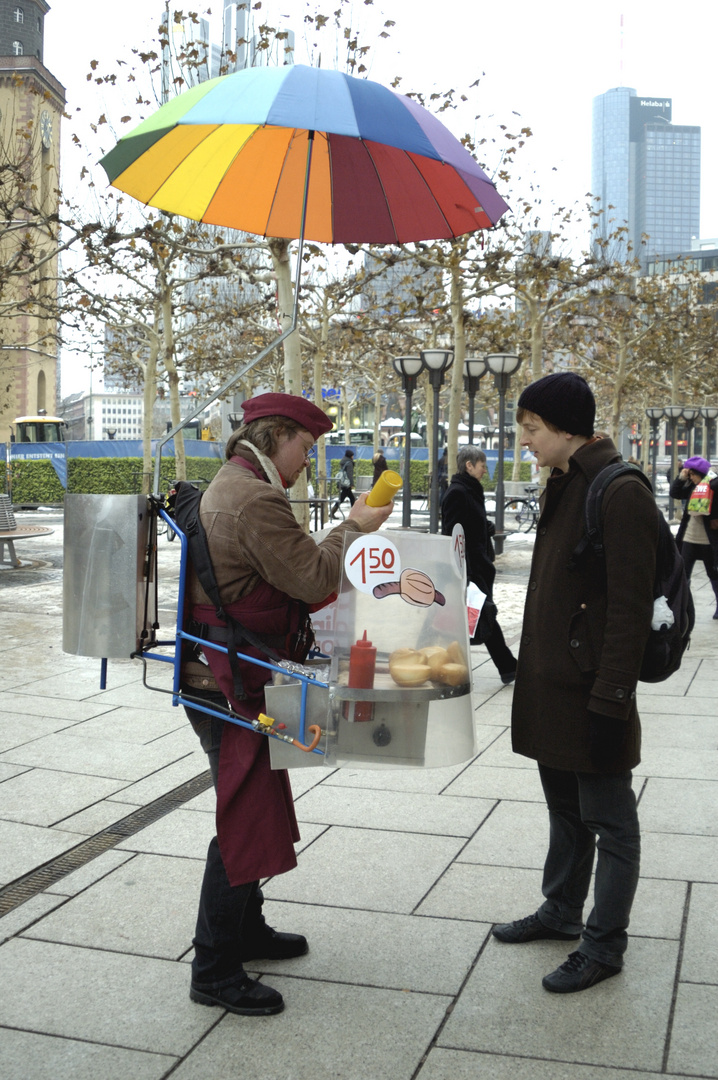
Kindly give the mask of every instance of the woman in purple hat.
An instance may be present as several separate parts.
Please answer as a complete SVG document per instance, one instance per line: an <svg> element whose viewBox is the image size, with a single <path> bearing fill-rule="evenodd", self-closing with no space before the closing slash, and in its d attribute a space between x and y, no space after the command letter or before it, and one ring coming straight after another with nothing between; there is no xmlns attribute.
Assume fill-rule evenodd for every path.
<svg viewBox="0 0 718 1080"><path fill-rule="evenodd" d="M703 562L717 602L717 606L713 618L718 620L718 498L716 494L718 487L718 477L707 460L697 455L686 460L678 476L671 485L670 494L673 499L682 501L685 507L676 539L683 557L687 576L690 580L693 567L698 560Z"/></svg>

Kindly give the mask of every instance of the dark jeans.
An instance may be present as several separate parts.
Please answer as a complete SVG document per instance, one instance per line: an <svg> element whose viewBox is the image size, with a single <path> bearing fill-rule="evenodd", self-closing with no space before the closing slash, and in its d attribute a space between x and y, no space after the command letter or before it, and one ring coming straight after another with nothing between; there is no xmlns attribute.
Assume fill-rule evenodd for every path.
<svg viewBox="0 0 718 1080"><path fill-rule="evenodd" d="M333 511L337 509L340 504L347 498L350 500L350 506L353 506L356 500L356 497L352 488L350 487L341 487L340 489L339 496L332 508Z"/></svg>
<svg viewBox="0 0 718 1080"><path fill-rule="evenodd" d="M630 772L615 775L569 772L538 765L549 813L550 825L549 850L545 862L542 890L545 898L538 915L545 925L569 933L583 933L580 949L594 960L620 967L627 944L627 928L639 876L640 858L640 837L635 794L632 789ZM583 908L589 891L595 851L598 851L593 908L584 927Z"/></svg>
<svg viewBox="0 0 718 1080"><path fill-rule="evenodd" d="M200 987L218 989L238 981L245 974L242 962L243 942L251 940L263 924L262 907L263 897L257 881L235 886L230 886L215 835L209 845L201 890L194 942L195 954L192 964L192 983ZM185 706L185 711L208 757L216 792L221 738L224 721ZM201 696L209 705L213 702L226 706L226 699L220 694L192 691L197 696Z"/></svg>
<svg viewBox="0 0 718 1080"><path fill-rule="evenodd" d="M702 561L704 565L707 576L712 583L718 580L718 570L715 569L713 550L711 544L696 544L684 541L681 547L681 552L684 562L686 576L690 580L693 568L697 561Z"/></svg>
<svg viewBox="0 0 718 1080"><path fill-rule="evenodd" d="M498 622L494 622L491 634L483 643L486 647L493 662L501 675L505 675L516 671L517 661L506 643L501 629Z"/></svg>

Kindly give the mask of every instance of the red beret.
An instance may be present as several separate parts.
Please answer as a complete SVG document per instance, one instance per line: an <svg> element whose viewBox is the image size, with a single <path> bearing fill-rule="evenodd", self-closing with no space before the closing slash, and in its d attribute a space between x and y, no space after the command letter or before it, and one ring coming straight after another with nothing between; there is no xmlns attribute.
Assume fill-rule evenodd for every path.
<svg viewBox="0 0 718 1080"><path fill-rule="evenodd" d="M271 416L280 416L294 420L311 433L315 440L332 429L334 423L324 412L311 402L301 396L278 393L265 393L243 402L243 422L247 424L260 418Z"/></svg>

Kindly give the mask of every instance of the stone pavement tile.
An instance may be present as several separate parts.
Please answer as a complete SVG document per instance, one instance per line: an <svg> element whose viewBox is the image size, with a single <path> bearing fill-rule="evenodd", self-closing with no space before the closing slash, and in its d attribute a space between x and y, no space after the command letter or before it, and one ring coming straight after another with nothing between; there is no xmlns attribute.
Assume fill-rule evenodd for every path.
<svg viewBox="0 0 718 1080"><path fill-rule="evenodd" d="M95 883L124 863L138 856L133 852L121 852L114 848L104 852L76 870L66 875L45 889L45 894L56 894L67 897L76 895Z"/></svg>
<svg viewBox="0 0 718 1080"><path fill-rule="evenodd" d="M79 701L97 694L100 687L100 659L93 661L93 667L86 666L46 678L39 679L35 675L34 686L35 692L44 698L57 698ZM118 690L135 681L137 672L131 667L116 663L108 665L107 681L109 686L114 687L114 692L119 698L124 698L124 690ZM114 704L128 704L127 700L118 700Z"/></svg>
<svg viewBox="0 0 718 1080"><path fill-rule="evenodd" d="M130 803L137 806L144 806L184 783L204 773L208 773L207 758L197 742L193 751L168 765L154 769L141 779L123 788L114 798L124 803Z"/></svg>
<svg viewBox="0 0 718 1080"><path fill-rule="evenodd" d="M122 1049L65 1038L60 1038L6 1028L0 1031L0 1051L2 1055L3 1080L129 1080L161 1080L178 1059L172 1056Z"/></svg>
<svg viewBox="0 0 718 1080"><path fill-rule="evenodd" d="M10 765L9 763L0 762L0 784L14 776L20 775L24 772L28 771L27 767ZM1 720L0 722L0 728L2 725Z"/></svg>
<svg viewBox="0 0 718 1080"><path fill-rule="evenodd" d="M696 674L695 661L689 662L684 661L679 670L667 680L657 683L647 683L639 682L637 692L639 714L642 710L642 702L655 698L680 697L688 693Z"/></svg>
<svg viewBox="0 0 718 1080"><path fill-rule="evenodd" d="M529 1056L530 1046L521 1058L497 1054L444 1049L434 1046L418 1076L418 1080L658 1080L657 1073L631 1070L607 1068L603 1066L579 1065L570 1059L566 1061L540 1060ZM660 1080L678 1080L666 1074L660 1073Z"/></svg>
<svg viewBox="0 0 718 1080"><path fill-rule="evenodd" d="M358 826L373 829L390 828L394 831L419 832L449 836L468 837L473 834L496 804L490 800L457 798L450 796L437 796L411 792L393 792L331 787L322 785L296 800L295 809L299 821L318 822L334 825Z"/></svg>
<svg viewBox="0 0 718 1080"><path fill-rule="evenodd" d="M264 891L267 898L313 904L319 896L324 905L409 914L452 861L464 843L463 839L333 826L317 839L302 854L298 867L291 872L271 879Z"/></svg>
<svg viewBox="0 0 718 1080"><path fill-rule="evenodd" d="M300 831L301 839L294 846L297 854L309 847L317 838L327 832L330 827L326 826L307 823L300 824Z"/></svg>
<svg viewBox="0 0 718 1080"><path fill-rule="evenodd" d="M0 996L0 1025L52 1035L181 1057L193 1046L217 1020L214 1010L195 1006L188 997L188 973L186 965L176 962L37 941L26 938L14 938L0 947L0 983L12 987L12 993Z"/></svg>
<svg viewBox="0 0 718 1080"><path fill-rule="evenodd" d="M216 806L216 796L213 785L204 791L182 805L182 809L208 813L214 813Z"/></svg>
<svg viewBox="0 0 718 1080"><path fill-rule="evenodd" d="M650 743L642 748L642 761L639 768L643 775L671 778L682 778L690 780L718 780L718 755L714 752L706 752L705 748L694 744L692 748L674 747L652 747ZM708 742L709 748L713 744Z"/></svg>
<svg viewBox="0 0 718 1080"><path fill-rule="evenodd" d="M716 910L718 903L718 885L710 885L694 884L692 888L686 934L681 970L681 979L688 982L718 984L718 941L716 937Z"/></svg>
<svg viewBox="0 0 718 1080"><path fill-rule="evenodd" d="M96 776L86 776L75 773L58 772L50 769L34 768L0 784L0 818L5 820L22 821L29 824L50 826L118 791L123 783Z"/></svg>
<svg viewBox="0 0 718 1080"><path fill-rule="evenodd" d="M438 1039L438 1046L522 1056L528 1052L537 1058L660 1072L667 1033L679 943L640 938L631 941L624 972L582 993L567 995L550 994L541 987L541 978L564 961L573 943L537 942L527 946L504 945L491 938Z"/></svg>
<svg viewBox="0 0 718 1080"><path fill-rule="evenodd" d="M630 920L629 935L634 936L679 939L681 935L687 892L687 883L683 881L672 881L649 878L642 875L639 880Z"/></svg>
<svg viewBox="0 0 718 1080"><path fill-rule="evenodd" d="M640 819L642 831L718 836L718 781L670 779L651 776L648 780L640 801Z"/></svg>
<svg viewBox="0 0 718 1080"><path fill-rule="evenodd" d="M59 731L68 730L75 725L68 720L45 717L26 716L21 713L0 712L0 753L12 750Z"/></svg>
<svg viewBox="0 0 718 1080"><path fill-rule="evenodd" d="M145 855L138 855L69 900L60 908L29 928L24 936L46 941L166 959L178 959L191 945L196 919L196 909L204 868L204 861Z"/></svg>
<svg viewBox="0 0 718 1080"><path fill-rule="evenodd" d="M295 799L304 793L325 782L336 775L340 774L344 770L336 769L307 767L307 768L296 768L289 771L291 786L292 791Z"/></svg>
<svg viewBox="0 0 718 1080"><path fill-rule="evenodd" d="M685 1075L698 1075L702 1077L718 1077L718 1026L715 1021L718 1014L718 986L699 985L681 982L678 990L668 1063L669 1070Z"/></svg>
<svg viewBox="0 0 718 1080"><path fill-rule="evenodd" d="M89 738L64 732L50 734L27 744L5 752L1 760L16 764L43 767L51 766L57 770L122 780L138 780L171 763L173 759L161 746L159 741L147 746L132 745L118 741ZM188 752L179 750L173 757L177 760Z"/></svg>
<svg viewBox="0 0 718 1080"><path fill-rule="evenodd" d="M101 692L95 687L96 692L89 700L94 703L105 706L120 706L142 708L176 714L184 717L184 711L178 706L173 706L169 695L156 692L144 686L140 674L131 682L119 689L109 689ZM152 685L167 689L171 689L171 675L168 669L170 665L159 664L148 672L148 680Z"/></svg>
<svg viewBox="0 0 718 1080"><path fill-rule="evenodd" d="M453 913L447 909L442 913L447 917L436 919L412 916L267 901L264 906L264 913L270 925L278 929L305 934L311 949L306 956L290 961L256 961L270 986L276 971L303 979L314 979L436 994L457 994L489 931L487 924L460 922L450 917Z"/></svg>
<svg viewBox="0 0 718 1080"><path fill-rule="evenodd" d="M46 893L42 893L32 897L0 918L0 944L6 940L18 934L52 910L63 903L65 898L60 896L52 896ZM2 1043L2 1038L0 1034L0 1047Z"/></svg>
<svg viewBox="0 0 718 1080"><path fill-rule="evenodd" d="M180 709L155 711L150 708L113 707L104 714L75 725L73 734L96 738L105 738L142 745L147 744L175 730L189 727L184 711ZM192 731L192 738L197 738Z"/></svg>
<svg viewBox="0 0 718 1080"><path fill-rule="evenodd" d="M0 820L0 850L2 854L0 861L0 885L6 884L25 874L78 844L81 840L76 834L63 832L59 829L51 830L27 824Z"/></svg>
<svg viewBox="0 0 718 1080"><path fill-rule="evenodd" d="M323 781L322 786L342 788L369 789L384 791L414 792L435 795L442 793L455 778L467 767L467 762L458 765L435 768L373 769L361 769L353 767L341 767ZM294 774L292 774L292 784L294 789Z"/></svg>
<svg viewBox="0 0 718 1080"><path fill-rule="evenodd" d="M638 706L645 737L650 739L653 724L659 717L665 717L665 722L679 733L685 730L692 731L691 726L686 727L689 721L694 722L700 725L705 723L705 719L710 718L713 714L715 700L707 696L688 698L684 696L675 697L667 693L663 696L654 696L641 700L639 693ZM667 686L665 682L656 686ZM699 731L709 729L698 728Z"/></svg>
<svg viewBox="0 0 718 1080"><path fill-rule="evenodd" d="M291 979L279 976L269 984L282 993L287 1003L284 1013L264 1019L242 1018L228 1013L172 1075L173 1080L206 1080L210 1077L266 1077L270 1080L335 1080L340 1077L368 1080L410 1080L442 1019L451 999L445 996ZM218 1009L203 1009L216 1017Z"/></svg>
<svg viewBox="0 0 718 1080"><path fill-rule="evenodd" d="M62 819L54 826L69 832L74 832L86 837L92 836L114 824L135 811L137 807L130 803L122 803L105 799L77 813Z"/></svg>
<svg viewBox="0 0 718 1080"><path fill-rule="evenodd" d="M482 757L461 773L445 790L442 794L453 795L545 803L544 796L537 769L524 769L493 767L483 763Z"/></svg>
<svg viewBox="0 0 718 1080"><path fill-rule="evenodd" d="M513 752L511 745L511 732L507 728L488 748L480 753L479 761L480 765L487 765L500 768L515 768L536 771L536 762Z"/></svg>
<svg viewBox="0 0 718 1080"><path fill-rule="evenodd" d="M32 717L43 718L56 723L54 730L107 712L110 706L96 703L76 702L59 699L50 700L34 691L33 684L29 684L26 690L20 691L16 688L14 691L0 692L0 722L4 723L4 714L9 713L21 717ZM66 724L58 723L64 720Z"/></svg>
<svg viewBox="0 0 718 1080"><path fill-rule="evenodd" d="M663 713L652 710L640 712L643 733L642 748L645 753L672 747L689 749L702 745L709 746L715 739L715 718L712 711L713 705L706 700L702 700L701 705L705 705L706 711L694 714L694 709L686 707L687 699L675 701L676 708ZM671 699L667 699L662 705L670 703Z"/></svg>
<svg viewBox="0 0 718 1080"><path fill-rule="evenodd" d="M180 807L146 827L117 845L117 850L126 850L184 858L205 860L209 843L215 833L215 821L214 814L186 810Z"/></svg>
<svg viewBox="0 0 718 1080"><path fill-rule="evenodd" d="M512 802L505 800L498 804L495 810L458 857L457 861L529 868L543 868L549 833L548 816L545 806L527 802Z"/></svg>
<svg viewBox="0 0 718 1080"><path fill-rule="evenodd" d="M715 837L692 836L649 832L642 835L641 873L647 877L713 883L718 882L718 843Z"/></svg>
<svg viewBox="0 0 718 1080"><path fill-rule="evenodd" d="M56 731L67 731L74 726L70 720L62 720L49 716L25 716L21 713L0 713L0 754L14 750L18 746L23 746L36 740L52 734Z"/></svg>
<svg viewBox="0 0 718 1080"><path fill-rule="evenodd" d="M491 924L509 921L533 913L542 901L541 888L541 871L502 866L475 865L457 862L453 864L437 882L416 910L418 916L442 916Z"/></svg>

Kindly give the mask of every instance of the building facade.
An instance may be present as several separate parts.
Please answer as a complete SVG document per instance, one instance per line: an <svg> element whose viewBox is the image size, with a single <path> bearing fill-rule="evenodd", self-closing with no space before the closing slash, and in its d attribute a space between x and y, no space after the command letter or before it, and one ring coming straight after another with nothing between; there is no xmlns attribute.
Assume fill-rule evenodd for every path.
<svg viewBox="0 0 718 1080"><path fill-rule="evenodd" d="M55 218L59 203L60 120L65 106L65 89L43 65L44 24L50 6L43 0L0 0L0 215L0 296L3 310L0 319L0 442L9 438L9 425L15 416L55 411L57 379L57 224Z"/></svg>
<svg viewBox="0 0 718 1080"><path fill-rule="evenodd" d="M592 138L592 192L600 215L596 227L596 244L610 256L622 258L638 256L644 266L647 260L690 248L692 240L700 235L700 178L701 132L700 127L672 124L672 98L639 96L633 88L618 86L594 98Z"/></svg>

